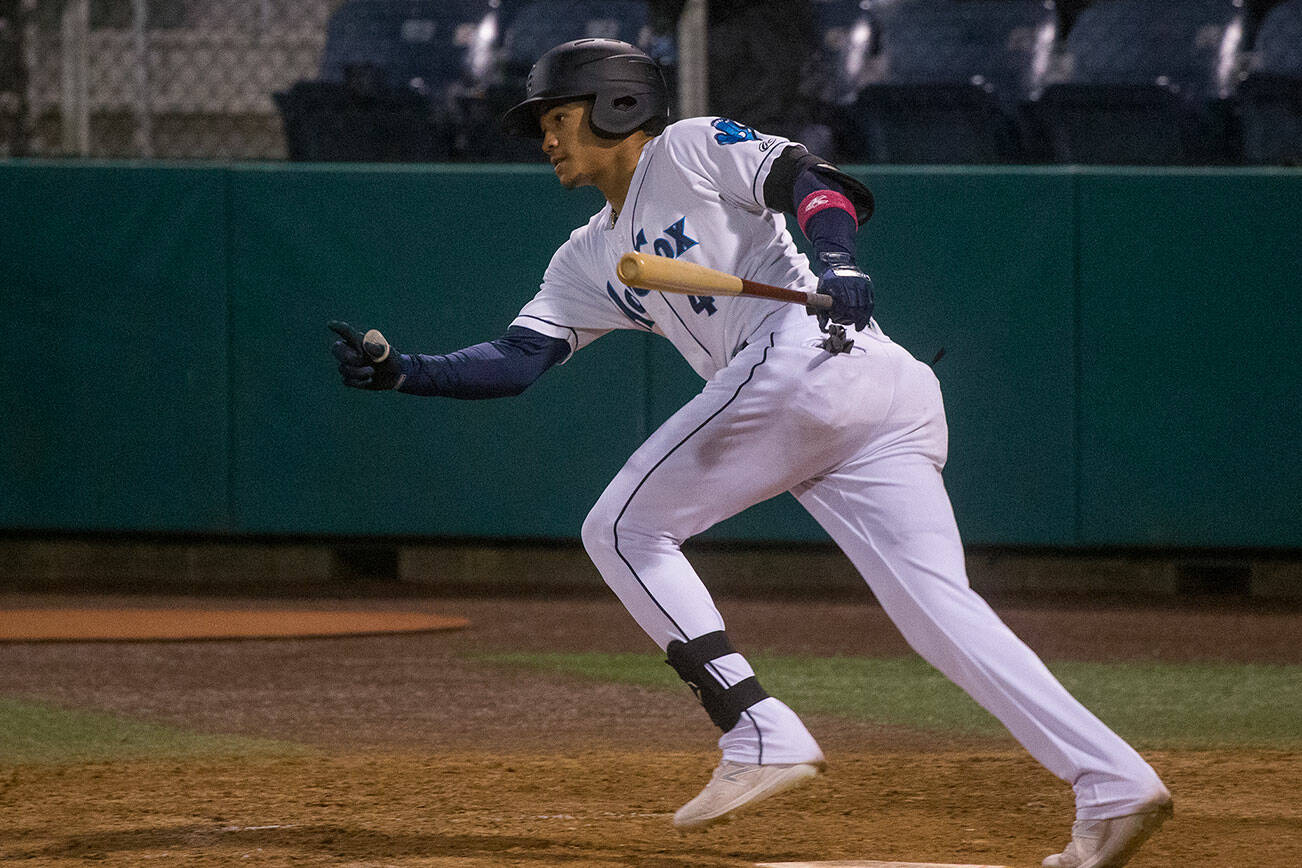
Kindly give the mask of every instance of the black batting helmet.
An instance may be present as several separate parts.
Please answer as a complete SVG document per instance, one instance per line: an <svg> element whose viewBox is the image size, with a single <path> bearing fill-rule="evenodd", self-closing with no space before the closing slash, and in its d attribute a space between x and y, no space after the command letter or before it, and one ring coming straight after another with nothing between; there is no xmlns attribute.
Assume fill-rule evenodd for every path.
<svg viewBox="0 0 1302 868"><path fill-rule="evenodd" d="M594 104L590 116L591 126L598 135L609 138L621 138L640 128L657 135L668 122L667 85L659 66L646 54L631 44L607 38L585 38L561 44L544 53L532 67L526 85L526 98L503 115L502 126L511 135L540 138L539 115L550 106L577 99L594 98Z"/></svg>

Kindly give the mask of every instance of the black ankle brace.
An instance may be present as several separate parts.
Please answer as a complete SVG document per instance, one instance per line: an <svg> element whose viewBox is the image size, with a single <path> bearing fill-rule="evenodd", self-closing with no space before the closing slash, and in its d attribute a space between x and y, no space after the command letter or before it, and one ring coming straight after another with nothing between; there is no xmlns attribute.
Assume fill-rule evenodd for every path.
<svg viewBox="0 0 1302 868"><path fill-rule="evenodd" d="M704 707L714 724L726 733L735 726L742 712L769 696L753 675L729 687L725 687L705 665L711 661L735 652L724 631L716 631L695 638L687 642L673 640L667 645L667 662L691 688Z"/></svg>

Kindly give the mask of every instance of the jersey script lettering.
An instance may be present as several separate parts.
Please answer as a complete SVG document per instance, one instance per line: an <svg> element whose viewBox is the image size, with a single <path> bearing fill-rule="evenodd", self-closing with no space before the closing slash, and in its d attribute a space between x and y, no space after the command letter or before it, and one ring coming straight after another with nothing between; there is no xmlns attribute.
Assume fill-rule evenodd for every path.
<svg viewBox="0 0 1302 868"><path fill-rule="evenodd" d="M712 126L719 131L715 136L716 141L721 145L729 145L749 141L758 141L758 135L754 129L727 118L717 118L712 122Z"/></svg>
<svg viewBox="0 0 1302 868"><path fill-rule="evenodd" d="M682 217L663 230L663 235L656 238L652 244L653 253L668 258L676 258L699 243L687 234L685 228L686 217ZM694 313L710 316L718 312L713 297L688 295L688 299ZM639 228L634 241L634 251L640 251L648 243L645 231ZM645 295L648 290L635 290L640 295ZM614 297L613 291L608 283L608 292ZM621 303L621 310L630 315Z"/></svg>

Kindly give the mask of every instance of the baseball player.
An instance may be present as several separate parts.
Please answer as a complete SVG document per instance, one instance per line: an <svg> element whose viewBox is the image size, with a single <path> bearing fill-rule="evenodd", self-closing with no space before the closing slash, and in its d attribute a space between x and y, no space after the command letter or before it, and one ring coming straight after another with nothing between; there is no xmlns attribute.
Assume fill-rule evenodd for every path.
<svg viewBox="0 0 1302 868"><path fill-rule="evenodd" d="M635 329L667 337L705 381L703 389L647 439L602 494L582 526L583 544L610 587L695 693L720 731L721 762L704 789L674 814L675 827L705 827L817 776L825 766L820 746L791 708L765 691L745 657L730 642L714 601L679 548L684 540L760 501L790 490L846 553L913 648L1000 720L1037 760L1074 788L1077 818L1067 850L1043 860L1051 868L1111 868L1122 865L1171 812L1171 797L1149 764L1070 695L968 585L961 543L941 476L948 449L941 393L931 370L889 339L873 318L873 283L856 263L854 236L874 208L866 187L795 143L724 118L692 118L669 125L665 79L656 64L635 47L610 39L582 39L545 52L530 72L526 98L503 117L507 132L537 138L563 187L597 186L608 202L555 253L532 300L527 302L502 337L445 355L399 354L379 332L330 323L341 338L332 347L346 386L461 398L512 396L610 330ZM803 307L758 298L669 295L624 287L616 276L617 261L630 250L695 262L751 280L827 294L834 304L815 320ZM784 214L793 214L816 252L815 274L787 231Z"/></svg>

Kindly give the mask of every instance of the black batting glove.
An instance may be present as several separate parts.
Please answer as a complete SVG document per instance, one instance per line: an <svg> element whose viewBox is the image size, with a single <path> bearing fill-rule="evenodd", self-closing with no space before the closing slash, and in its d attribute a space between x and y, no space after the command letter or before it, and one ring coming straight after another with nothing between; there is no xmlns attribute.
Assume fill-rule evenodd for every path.
<svg viewBox="0 0 1302 868"><path fill-rule="evenodd" d="M388 390L396 388L405 378L401 361L401 354L392 349L385 337L377 329L370 329L363 334L345 322L331 320L327 327L342 338L334 342L330 350L338 362L338 366L344 385L356 388L372 390Z"/></svg>
<svg viewBox="0 0 1302 868"><path fill-rule="evenodd" d="M818 258L825 268L820 276L817 291L834 299L830 310L818 312L819 327L826 331L828 320L843 325L852 325L859 331L868 325L875 307L872 279L859 268L850 254L841 252L818 253Z"/></svg>

